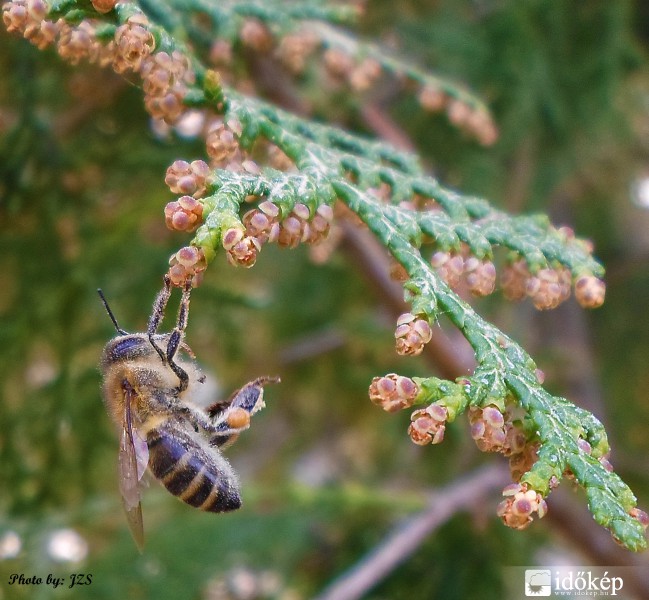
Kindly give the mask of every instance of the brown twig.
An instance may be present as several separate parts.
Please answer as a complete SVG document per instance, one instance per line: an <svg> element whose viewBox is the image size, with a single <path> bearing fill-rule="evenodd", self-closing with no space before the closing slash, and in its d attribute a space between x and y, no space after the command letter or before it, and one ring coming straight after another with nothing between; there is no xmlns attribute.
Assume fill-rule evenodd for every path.
<svg viewBox="0 0 649 600"><path fill-rule="evenodd" d="M432 532L458 512L468 509L489 494L502 487L509 479L507 471L502 465L492 465L482 468L435 493L426 508L420 513L400 524L379 544L353 567L328 586L315 600L354 600L360 598L386 577L400 564L413 554Z"/></svg>

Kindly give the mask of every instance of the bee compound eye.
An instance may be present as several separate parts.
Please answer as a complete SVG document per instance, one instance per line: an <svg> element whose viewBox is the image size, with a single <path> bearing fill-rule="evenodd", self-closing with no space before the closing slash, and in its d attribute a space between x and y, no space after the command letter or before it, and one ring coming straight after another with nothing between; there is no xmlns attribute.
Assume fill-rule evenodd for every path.
<svg viewBox="0 0 649 600"><path fill-rule="evenodd" d="M140 355L142 354L142 350L146 348L148 341L140 337L134 336L126 336L116 340L110 352L114 361Z"/></svg>

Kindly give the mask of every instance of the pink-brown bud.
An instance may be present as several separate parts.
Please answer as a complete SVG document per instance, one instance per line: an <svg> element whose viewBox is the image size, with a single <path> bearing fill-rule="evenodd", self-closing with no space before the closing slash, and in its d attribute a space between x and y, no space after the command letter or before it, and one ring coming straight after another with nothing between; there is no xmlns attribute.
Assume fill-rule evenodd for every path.
<svg viewBox="0 0 649 600"><path fill-rule="evenodd" d="M315 34L308 31L299 31L295 33L288 34L282 38L276 51L276 55L287 68L294 73L299 73L303 71L308 57L313 53L319 42L318 38Z"/></svg>
<svg viewBox="0 0 649 600"><path fill-rule="evenodd" d="M432 329L425 318L419 318L410 313L404 313L397 319L397 326L395 330L396 348L397 353L401 355L417 355L421 353L425 344L429 342L432 337Z"/></svg>
<svg viewBox="0 0 649 600"><path fill-rule="evenodd" d="M486 296L490 294L494 291L496 278L496 270L494 264L489 260L482 261L474 257L470 257L464 261L464 276L468 287L471 293L477 296Z"/></svg>
<svg viewBox="0 0 649 600"><path fill-rule="evenodd" d="M629 512L630 516L638 521L642 526L646 530L649 526L649 514L646 512L634 506Z"/></svg>
<svg viewBox="0 0 649 600"><path fill-rule="evenodd" d="M109 12L114 9L115 5L117 4L117 0L91 0L92 4L96 11L100 13L100 14L104 14Z"/></svg>
<svg viewBox="0 0 649 600"><path fill-rule="evenodd" d="M332 77L342 79L347 78L353 69L354 67L354 62L352 57L345 51L337 48L328 48L323 55L323 62L327 71Z"/></svg>
<svg viewBox="0 0 649 600"><path fill-rule="evenodd" d="M418 96L419 103L424 110L431 112L436 112L442 110L446 105L448 98L446 94L440 89L434 86L424 86L421 90Z"/></svg>
<svg viewBox="0 0 649 600"><path fill-rule="evenodd" d="M255 263L261 246L257 238L246 235L245 231L239 228L229 228L223 235L222 244L227 253L227 258L230 263L235 266L242 266L248 268L252 267Z"/></svg>
<svg viewBox="0 0 649 600"><path fill-rule="evenodd" d="M536 513L540 519L547 513L547 505L541 494L533 490L528 490L527 484L510 484L504 488L503 495L505 498L499 505L497 509L497 514L508 527L520 530L524 529L530 525L533 519L533 514Z"/></svg>
<svg viewBox="0 0 649 600"><path fill-rule="evenodd" d="M115 55L113 65L114 70L120 74L128 70L139 71L145 58L153 52L155 45L155 41L152 34L147 30L148 20L142 15L138 14L129 18L126 23L117 28L114 39L115 45Z"/></svg>
<svg viewBox="0 0 649 600"><path fill-rule="evenodd" d="M604 301L606 287L604 282L592 275L585 275L578 278L575 284L575 296L579 304L585 308L596 308L602 305Z"/></svg>
<svg viewBox="0 0 649 600"><path fill-rule="evenodd" d="M500 283L505 297L509 300L523 300L527 294L527 283L531 276L527 263L524 259L519 259L503 269Z"/></svg>
<svg viewBox="0 0 649 600"><path fill-rule="evenodd" d="M194 246L188 246L182 248L171 257L169 262L170 266L168 273L173 285L180 287L184 286L187 281L191 281L193 287L197 287L200 283L202 279L202 274L205 269L207 264L202 249Z"/></svg>
<svg viewBox="0 0 649 600"><path fill-rule="evenodd" d="M225 165L239 156L240 152L238 141L233 131L221 122L215 122L211 127L206 137L206 150L214 165Z"/></svg>
<svg viewBox="0 0 649 600"><path fill-rule="evenodd" d="M182 196L179 200L168 203L165 207L165 222L168 228L173 230L190 232L196 229L202 222L203 207L201 203L191 196Z"/></svg>
<svg viewBox="0 0 649 600"><path fill-rule="evenodd" d="M458 254L450 254L449 252L437 251L432 255L431 260L432 265L440 276L450 287L454 289L458 287L462 275L464 271L464 260L462 256Z"/></svg>
<svg viewBox="0 0 649 600"><path fill-rule="evenodd" d="M448 418L448 411L442 404L434 403L423 409L414 411L411 416L411 423L408 429L408 434L413 442L418 445L437 444L443 441L445 430L445 425Z"/></svg>
<svg viewBox="0 0 649 600"><path fill-rule="evenodd" d="M486 452L503 452L506 450L507 434L503 415L497 407L492 404L482 408L472 406L469 410L469 420L471 427L471 435L480 450Z"/></svg>
<svg viewBox="0 0 649 600"><path fill-rule="evenodd" d="M177 160L168 167L165 178L165 182L169 187L172 193L194 196L196 198L202 196L206 190L206 181L210 171L209 166L203 160L196 160L190 163L183 160Z"/></svg>
<svg viewBox="0 0 649 600"><path fill-rule="evenodd" d="M471 108L464 102L460 100L453 100L449 102L447 109L448 120L454 125L460 127L466 125L471 115Z"/></svg>
<svg viewBox="0 0 649 600"><path fill-rule="evenodd" d="M546 268L538 271L536 275L528 279L526 289L527 295L531 297L536 308L540 310L546 310L555 308L569 297L570 293L570 274L568 270L563 268L554 269L552 268Z"/></svg>
<svg viewBox="0 0 649 600"><path fill-rule="evenodd" d="M394 412L408 407L412 405L418 393L418 387L412 379L392 373L382 377L375 377L372 381L369 388L369 396L371 401L382 408L387 412Z"/></svg>
<svg viewBox="0 0 649 600"><path fill-rule="evenodd" d="M371 87L381 74L382 70L381 64L376 60L372 58L366 58L349 73L348 77L350 85L355 91L360 92L367 90Z"/></svg>
<svg viewBox="0 0 649 600"><path fill-rule="evenodd" d="M244 45L258 52L267 52L273 46L273 39L271 34L267 27L260 21L256 19L250 18L244 21L239 34L241 40Z"/></svg>

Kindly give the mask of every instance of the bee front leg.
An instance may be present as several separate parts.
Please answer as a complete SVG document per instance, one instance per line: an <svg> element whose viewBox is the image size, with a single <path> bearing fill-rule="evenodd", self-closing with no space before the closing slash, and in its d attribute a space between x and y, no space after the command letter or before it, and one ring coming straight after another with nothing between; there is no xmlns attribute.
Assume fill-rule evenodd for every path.
<svg viewBox="0 0 649 600"><path fill-rule="evenodd" d="M164 287L159 293L154 303L151 316L148 323L147 332L150 343L160 357L162 362L166 364L166 357L163 349L156 344L153 338L164 316L165 310L171 294L171 281L168 275L165 275L164 280Z"/></svg>
<svg viewBox="0 0 649 600"><path fill-rule="evenodd" d="M179 394L187 389L189 381L189 377L186 371L179 366L175 361L175 357L182 343L182 339L187 325L191 290L191 282L188 281L185 285L178 312L176 325L169 338L166 351L166 361L179 379L179 385L176 389Z"/></svg>

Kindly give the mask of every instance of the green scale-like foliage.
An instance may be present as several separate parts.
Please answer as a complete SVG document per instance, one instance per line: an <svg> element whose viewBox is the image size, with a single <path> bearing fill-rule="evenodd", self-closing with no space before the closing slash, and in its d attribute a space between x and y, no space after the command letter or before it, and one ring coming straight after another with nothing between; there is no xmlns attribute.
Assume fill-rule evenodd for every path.
<svg viewBox="0 0 649 600"><path fill-rule="evenodd" d="M146 27L153 35L156 52L177 50L189 58L196 79L186 87L184 105L217 114L225 124L238 123L233 130L240 149L253 153L259 142L275 144L292 162L293 167L285 171L262 165L256 170L212 167L202 199L202 222L191 243L208 263L223 251L224 236L233 229L245 232L242 213L266 201L278 207L280 224L299 205L307 206L311 219L321 206L341 202L365 224L408 275L403 291L414 315L432 324L443 314L464 334L475 353L477 366L473 374L453 382L431 378L415 378L418 392L415 404L434 403L445 408L450 422L463 412L494 406L504 413L513 404L522 410L521 425L528 442L536 444L536 460L519 482L544 497L567 474L585 490L593 517L624 545L636 551L647 547L641 521L633 516L636 500L630 489L607 467L608 442L601 423L591 414L550 393L541 385L534 360L514 341L485 320L446 283L428 260L432 252L467 253L481 260L491 261L498 246L508 251L510 260L523 260L532 276L544 269L568 269L573 282L582 276L602 277L603 267L593 259L586 244L553 227L545 216L512 216L492 207L486 200L453 192L425 173L417 158L381 142L369 140L296 116L223 84L216 72L206 68L201 56L215 37L237 45L242 21L253 16L275 36L286 35L304 25L317 35L321 48L343 49L356 58L373 58L386 73L435 88L486 117L486 110L479 100L445 80L428 74L332 28L331 23L347 22L352 14L348 9L317 5L258 2L224 3L199 1L139 2L150 21ZM53 3L49 18L62 18L72 25L90 17L104 22L96 28L97 39L109 41L119 26L141 10L134 4L122 5L102 16L95 12L89 2L68 0ZM413 208L413 199L434 203L435 210ZM382 198L376 190L382 187L388 191Z"/></svg>

